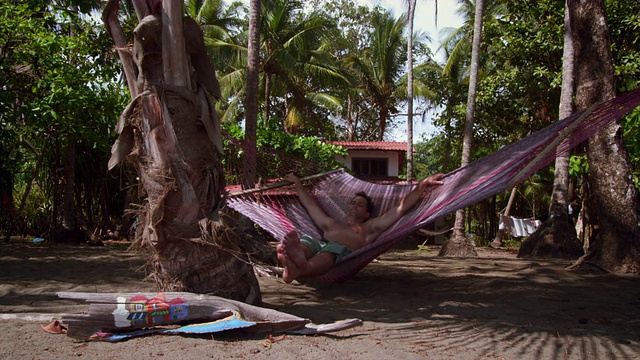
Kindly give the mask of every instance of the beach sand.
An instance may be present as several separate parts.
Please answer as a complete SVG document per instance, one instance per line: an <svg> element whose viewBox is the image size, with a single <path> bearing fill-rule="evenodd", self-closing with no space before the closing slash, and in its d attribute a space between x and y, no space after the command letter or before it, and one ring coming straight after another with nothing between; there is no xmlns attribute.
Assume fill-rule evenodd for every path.
<svg viewBox="0 0 640 360"><path fill-rule="evenodd" d="M330 334L310 336L269 334L249 335L236 332L196 336L174 335L153 335L116 343L98 342L80 342L62 334L48 334L39 325L61 318L63 313L84 313L88 305L57 298L56 293L63 291L106 293L156 291L155 284L144 281L145 273L140 271L145 259L120 247L85 247L22 243L1 243L0 248L0 321L3 330L0 339L0 353L6 359L131 359L135 358L218 359L434 359L640 359L640 277L566 271L569 260L516 259L515 251L478 248L479 258L437 258L438 247L422 250L400 250L387 253L361 271L354 279L339 285L315 282L286 284L278 277L259 277L265 307L306 318L317 324L352 318L360 318L364 325Z"/></svg>

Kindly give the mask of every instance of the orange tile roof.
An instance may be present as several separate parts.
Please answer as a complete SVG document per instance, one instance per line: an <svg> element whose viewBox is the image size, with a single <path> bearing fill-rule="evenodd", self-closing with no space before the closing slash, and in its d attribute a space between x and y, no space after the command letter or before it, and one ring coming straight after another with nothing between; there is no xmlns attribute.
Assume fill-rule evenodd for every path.
<svg viewBox="0 0 640 360"><path fill-rule="evenodd" d="M361 150L376 150L399 151L407 151L407 142L394 142L376 141L372 142L350 141L328 141L329 144L341 146L346 149Z"/></svg>

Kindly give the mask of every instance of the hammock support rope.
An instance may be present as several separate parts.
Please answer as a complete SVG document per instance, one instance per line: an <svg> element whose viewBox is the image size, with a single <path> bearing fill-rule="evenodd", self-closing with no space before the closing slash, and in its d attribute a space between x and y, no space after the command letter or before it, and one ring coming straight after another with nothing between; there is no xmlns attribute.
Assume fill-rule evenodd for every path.
<svg viewBox="0 0 640 360"><path fill-rule="evenodd" d="M640 88L595 106L584 112L574 114L466 166L450 172L443 177L444 185L427 189L420 202L401 219L388 229L374 242L346 256L329 271L317 278L328 282L337 283L347 281L371 261L394 246L406 236L444 216L513 187L553 161L558 151L571 149L640 105ZM339 220L346 219L347 204L357 191L364 191L373 199L375 206L374 215L383 213L395 204L416 185L387 185L370 183L356 178L342 170L319 175L307 181L313 195L327 214ZM295 196L269 196L261 194L258 202L254 192L247 194L227 198L228 206L255 222L278 240L282 240L287 232L293 230L319 238L321 234Z"/></svg>
<svg viewBox="0 0 640 360"><path fill-rule="evenodd" d="M271 185L259 187L231 193L226 196L230 197L243 196L249 194L258 193L283 187L288 186L293 184L288 181L282 181ZM322 178L334 173L341 171L341 169L332 170L318 174L310 175L299 179L304 182L308 181Z"/></svg>

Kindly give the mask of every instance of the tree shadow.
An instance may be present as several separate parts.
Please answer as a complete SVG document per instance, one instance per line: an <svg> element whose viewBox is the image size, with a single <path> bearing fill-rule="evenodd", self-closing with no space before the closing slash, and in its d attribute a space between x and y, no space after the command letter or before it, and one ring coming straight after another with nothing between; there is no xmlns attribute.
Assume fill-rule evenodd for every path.
<svg viewBox="0 0 640 360"><path fill-rule="evenodd" d="M264 291L265 301L275 309L310 319L316 323L325 323L347 318L358 318L381 325L385 330L387 340L408 342L426 353L464 346L473 348L479 358L507 352L514 356L538 356L542 358L563 358L569 354L590 358L604 354L614 358L637 356L640 351L640 277L605 274L578 273L564 270L571 263L567 260L491 258L456 259L407 255L390 255L362 270L355 278L342 284L329 284L316 281L307 282L303 285Z"/></svg>

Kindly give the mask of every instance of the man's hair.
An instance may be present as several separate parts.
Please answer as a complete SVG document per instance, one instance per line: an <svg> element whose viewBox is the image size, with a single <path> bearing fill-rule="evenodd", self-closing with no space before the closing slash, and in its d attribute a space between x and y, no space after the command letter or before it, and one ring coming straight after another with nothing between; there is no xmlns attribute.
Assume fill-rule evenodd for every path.
<svg viewBox="0 0 640 360"><path fill-rule="evenodd" d="M367 212L369 213L370 217L373 215L373 205L374 207L373 201L364 191L360 191L356 193L354 197L361 197L365 199L367 203Z"/></svg>

